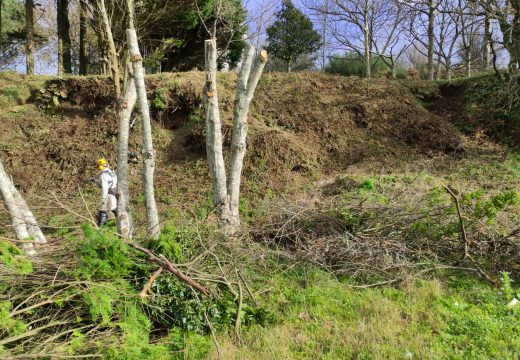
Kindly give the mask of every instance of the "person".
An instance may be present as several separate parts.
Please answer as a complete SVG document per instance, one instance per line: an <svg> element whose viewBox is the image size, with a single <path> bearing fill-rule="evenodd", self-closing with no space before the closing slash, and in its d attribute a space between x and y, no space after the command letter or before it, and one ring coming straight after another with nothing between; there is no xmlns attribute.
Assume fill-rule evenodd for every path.
<svg viewBox="0 0 520 360"><path fill-rule="evenodd" d="M104 158L100 158L97 162L98 170L100 171L99 178L96 182L101 189L101 205L98 214L97 225L100 227L107 223L109 212L112 212L117 218L117 200L116 196L117 192L117 176L114 170L113 171Z"/></svg>

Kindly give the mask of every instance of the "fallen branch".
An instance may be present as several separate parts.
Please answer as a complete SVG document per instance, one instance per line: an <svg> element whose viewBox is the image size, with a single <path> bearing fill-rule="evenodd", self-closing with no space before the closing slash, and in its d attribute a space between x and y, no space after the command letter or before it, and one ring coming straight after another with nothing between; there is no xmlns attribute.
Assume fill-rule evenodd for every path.
<svg viewBox="0 0 520 360"><path fill-rule="evenodd" d="M177 277L182 281L186 283L193 288L199 291L208 297L210 291L204 287L182 273L178 270L163 256L159 257L149 250L138 245L132 242L124 242L129 246L147 255L149 260L157 264Z"/></svg>
<svg viewBox="0 0 520 360"><path fill-rule="evenodd" d="M144 298L145 298L148 296L148 292L153 284L154 282L161 273L163 271L163 267L160 267L151 277L146 284L142 290L139 294L139 297Z"/></svg>
<svg viewBox="0 0 520 360"><path fill-rule="evenodd" d="M465 252L464 259L468 258L473 264L481 275L487 280L494 284L497 284L497 281L492 278L482 269L471 255L470 252L470 243L466 233L466 230L464 224L459 200L457 196L453 190L441 181L441 185L450 195L453 199L455 203L461 229L461 233L465 244Z"/></svg>
<svg viewBox="0 0 520 360"><path fill-rule="evenodd" d="M238 270L237 272L238 284L239 292L239 296L237 310L237 314L235 324L235 332L237 339L240 344L241 341L240 331L241 325L241 315L243 303L243 293L242 286L240 280L238 276Z"/></svg>
<svg viewBox="0 0 520 360"><path fill-rule="evenodd" d="M460 225L461 230L461 234L463 238L465 245L465 251L464 258L470 258L469 250L470 244L467 235L461 211L459 199L452 189L445 184L441 181L440 183L441 185L448 193L453 199L455 203Z"/></svg>
<svg viewBox="0 0 520 360"><path fill-rule="evenodd" d="M246 290L251 299L255 305L256 306L258 306L258 304L252 292L247 283L243 277L240 271L240 270L237 269L237 273L240 279L246 288Z"/></svg>

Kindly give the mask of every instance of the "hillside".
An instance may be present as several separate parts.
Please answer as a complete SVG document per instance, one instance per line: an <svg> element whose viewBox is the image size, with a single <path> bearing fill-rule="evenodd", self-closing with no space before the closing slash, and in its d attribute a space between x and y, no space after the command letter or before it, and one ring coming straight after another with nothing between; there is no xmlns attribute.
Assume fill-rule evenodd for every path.
<svg viewBox="0 0 520 360"><path fill-rule="evenodd" d="M462 136L453 125L425 109L408 88L400 83L375 80L368 83L360 79L328 76L316 74L268 74L261 83L251 111L250 120L249 150L246 161L246 177L259 177L263 188L271 187L278 191L285 188L289 180L341 173L353 165L385 162L390 163L402 157L411 158L420 155L459 154L463 151ZM67 99L61 99L56 109L41 110L42 98L39 90L46 87L35 78L31 89L26 88L30 83L19 83L22 79L13 75L4 75L2 89L6 103L1 118L4 129L0 141L10 169L24 191L40 193L52 187L62 190L74 191L94 174L92 163L101 152L115 161L114 144L117 134L117 121L108 80L103 78L50 80L58 90L67 94ZM172 183L189 188L186 177L197 160L203 161L205 154L202 120L200 116L202 73L182 74L164 74L148 78L149 96L155 121L154 138L159 156L158 171L160 184ZM229 144L229 130L234 92L234 74L222 74L220 80L225 140ZM134 153L139 153L140 140L135 129L130 146ZM197 175L197 182L202 174L206 180L206 170ZM136 175L134 185L139 181Z"/></svg>
<svg viewBox="0 0 520 360"><path fill-rule="evenodd" d="M489 76L449 84L333 76L311 73L267 74L261 79L249 116L248 150L245 163L241 211L247 229L236 243L225 241L214 229L201 105L202 72L152 75L146 78L153 119L154 144L157 152L156 192L164 233L160 243L151 244L178 262L183 270L211 287L213 297L203 302L186 287L163 275L149 301L136 300L136 294L155 269L121 248L111 231L99 233L85 226L98 206L98 190L89 180L96 175L95 160L103 153L114 165L118 123L109 80L101 77L42 78L0 74L0 157L52 240L48 252L55 263L36 260L32 275L0 273L0 280L9 285L0 291L0 303L26 285L30 290L38 277L49 282L57 276L66 285L81 292L81 299L52 303L56 322L70 317L69 310L78 317L78 333L44 337L34 347L22 341L1 349L23 357L24 351L61 351L82 355L99 351L107 358L219 358L244 358L461 359L516 358L520 353L520 311L505 306L517 293L514 281L520 279L520 245L518 227L520 220L520 158L514 147L515 122L503 122L498 130L494 111L485 112L498 90ZM144 214L139 161L140 138L138 118L131 133L130 150L137 157L130 167L132 204L138 227L142 229ZM225 143L229 147L236 75L224 72L218 77ZM453 201L443 184L456 191L465 225L466 242L460 231L460 219ZM236 309L244 300L243 336L236 336ZM0 237L12 237L6 213L0 213ZM136 323L130 323L120 304L135 311L134 302L139 310ZM86 269L96 274L79 285ZM38 314L31 313L19 321L32 322ZM44 289L42 297L55 298L51 290ZM48 345L60 339L62 348ZM110 283L117 288L103 290Z"/></svg>

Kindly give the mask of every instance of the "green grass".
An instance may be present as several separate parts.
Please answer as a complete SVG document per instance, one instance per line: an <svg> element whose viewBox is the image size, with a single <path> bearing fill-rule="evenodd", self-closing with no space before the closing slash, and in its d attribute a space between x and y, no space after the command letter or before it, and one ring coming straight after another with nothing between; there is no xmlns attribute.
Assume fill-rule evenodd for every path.
<svg viewBox="0 0 520 360"><path fill-rule="evenodd" d="M274 277L269 285L275 290L268 300L271 307L276 308L278 323L271 327L252 327L243 333L240 344L231 336L219 337L224 358L229 359L486 359L516 359L520 354L520 309L508 309L500 291L473 279L411 281L398 288L383 288L356 290L345 281L340 281L321 271L309 270Z"/></svg>

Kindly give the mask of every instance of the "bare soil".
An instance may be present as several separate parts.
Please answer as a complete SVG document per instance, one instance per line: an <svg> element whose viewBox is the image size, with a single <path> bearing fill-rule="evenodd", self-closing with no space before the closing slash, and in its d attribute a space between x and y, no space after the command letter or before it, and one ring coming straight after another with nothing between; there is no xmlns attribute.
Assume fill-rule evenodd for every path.
<svg viewBox="0 0 520 360"><path fill-rule="evenodd" d="M436 112L429 111L411 90L400 82L383 79L370 80L310 73L288 74L269 73L262 78L250 111L248 144L243 183L244 192L254 191L260 197L269 192L293 193L307 187L310 181L376 163L389 163L419 156L428 158L440 155L458 156L464 152L464 137L457 127ZM18 186L28 195L43 196L52 191L60 191L67 197L77 197L79 187L85 191L88 199L95 199L96 194L88 180L96 175L95 160L102 154L115 164L117 135L117 113L110 80L99 77L72 77L61 80L49 79L43 87L53 83L67 95L54 110L40 109L39 88L32 86L31 95L22 101L23 109L17 112L1 111L0 155ZM156 178L159 206L166 210L173 201L188 205L203 202L208 198L209 182L205 156L204 133L200 93L203 83L203 75L200 71L181 74L161 74L148 77L147 81L154 128L154 142L157 152ZM225 144L229 146L235 83L235 74L219 74L219 89ZM131 133L130 150L139 156L140 151L139 118ZM132 187L138 192L140 185L140 166L131 165Z"/></svg>

